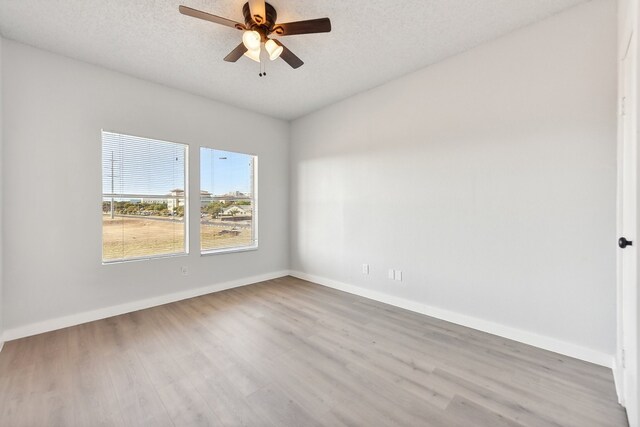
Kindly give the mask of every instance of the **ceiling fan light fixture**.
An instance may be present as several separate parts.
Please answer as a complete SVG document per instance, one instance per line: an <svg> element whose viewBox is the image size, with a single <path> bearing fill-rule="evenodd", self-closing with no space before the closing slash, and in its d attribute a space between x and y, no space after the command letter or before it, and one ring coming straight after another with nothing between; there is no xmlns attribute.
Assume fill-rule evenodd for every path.
<svg viewBox="0 0 640 427"><path fill-rule="evenodd" d="M276 59L281 55L283 51L283 47L277 44L274 40L270 39L265 43L265 48L269 55L269 59L272 61Z"/></svg>
<svg viewBox="0 0 640 427"><path fill-rule="evenodd" d="M276 9L265 0L245 0L242 10L244 23L229 19L182 5L178 7L179 12L184 15L243 31L242 40L228 55L224 57L224 61L235 63L243 56L247 56L254 61L261 62L262 50L262 45L265 44L264 48L270 60L281 59L294 69L301 67L305 63L277 39L270 40L268 36L274 33L279 36L288 36L304 34L326 33L331 31L331 22L329 18L322 18L283 23L278 23ZM267 73L261 72L261 76Z"/></svg>
<svg viewBox="0 0 640 427"><path fill-rule="evenodd" d="M243 43L249 51L256 50L260 50L261 40L261 34L256 31L250 30L244 32L242 38Z"/></svg>
<svg viewBox="0 0 640 427"><path fill-rule="evenodd" d="M261 51L259 45L257 49L250 50L246 50L248 51L243 54L246 56L256 62L260 63L260 55Z"/></svg>

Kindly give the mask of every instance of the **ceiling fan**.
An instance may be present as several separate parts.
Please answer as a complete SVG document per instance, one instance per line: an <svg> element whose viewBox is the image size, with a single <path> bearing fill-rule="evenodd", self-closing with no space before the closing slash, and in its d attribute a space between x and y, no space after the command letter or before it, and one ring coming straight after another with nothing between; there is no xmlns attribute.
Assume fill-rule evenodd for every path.
<svg viewBox="0 0 640 427"><path fill-rule="evenodd" d="M331 32L331 23L329 18L324 18L280 24L276 23L277 15L275 8L263 0L250 0L243 5L244 24L185 6L179 6L179 10L182 14L223 25L243 31L242 42L223 59L228 62L235 62L244 55L259 63L263 43L270 60L274 60L280 57L294 69L299 68L304 62L283 45L280 41L268 37L272 34L283 36L327 32Z"/></svg>

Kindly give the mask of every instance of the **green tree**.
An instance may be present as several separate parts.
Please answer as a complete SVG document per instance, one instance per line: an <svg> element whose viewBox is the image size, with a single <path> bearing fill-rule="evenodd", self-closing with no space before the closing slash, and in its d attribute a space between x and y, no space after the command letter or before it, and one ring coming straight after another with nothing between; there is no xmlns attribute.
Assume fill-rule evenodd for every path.
<svg viewBox="0 0 640 427"><path fill-rule="evenodd" d="M204 209L204 213L210 214L212 218L217 218L218 216L222 211L224 207L224 204L220 203L222 202L212 202L207 205Z"/></svg>

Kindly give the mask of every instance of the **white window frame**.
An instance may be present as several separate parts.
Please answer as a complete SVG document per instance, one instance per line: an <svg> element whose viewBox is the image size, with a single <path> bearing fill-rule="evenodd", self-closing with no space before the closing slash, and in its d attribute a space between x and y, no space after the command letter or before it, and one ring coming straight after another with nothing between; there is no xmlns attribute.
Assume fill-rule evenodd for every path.
<svg viewBox="0 0 640 427"><path fill-rule="evenodd" d="M199 244L200 252L200 256L206 256L222 254L255 251L259 249L258 234L259 205L258 182L258 155L252 153L248 153L217 148L206 146L200 146L200 156L203 148L212 150L223 151L250 156L253 158L252 166L252 176L251 189L252 197L251 201L252 205L252 244L243 246L239 246L211 249L203 249L201 240ZM199 169L198 195L202 190L202 169L199 164ZM201 239L201 229L202 225L199 222L198 233L198 238Z"/></svg>
<svg viewBox="0 0 640 427"><path fill-rule="evenodd" d="M190 198L189 183L189 144L161 139L155 137L151 137L136 135L104 129L101 129L100 136L100 145L102 153L103 137L103 133L117 134L137 138L147 139L162 142L182 145L185 149L184 156L184 216L183 222L184 232L184 251L179 253L151 255L141 257L121 258L109 260L104 260L104 233L102 221L102 216L100 225L101 239L101 255L102 265L109 265L169 258L185 257L189 255L190 241L190 213L189 202ZM102 193L101 191L100 208L105 198L119 198L123 197L134 198L167 198L167 195L153 195ZM103 161L101 152L101 166Z"/></svg>

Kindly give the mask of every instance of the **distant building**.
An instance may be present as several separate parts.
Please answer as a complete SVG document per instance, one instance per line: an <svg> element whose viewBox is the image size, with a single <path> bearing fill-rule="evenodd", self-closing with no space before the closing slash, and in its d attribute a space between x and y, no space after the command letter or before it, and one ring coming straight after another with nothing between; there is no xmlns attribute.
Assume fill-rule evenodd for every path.
<svg viewBox="0 0 640 427"><path fill-rule="evenodd" d="M167 195L167 199L162 201L167 203L167 209L171 210L184 205L185 195L184 190L180 189L174 189ZM200 202L202 207L209 205L214 199L213 195L208 191L202 190L200 193Z"/></svg>
<svg viewBox="0 0 640 427"><path fill-rule="evenodd" d="M251 201L251 194L244 193L239 191L232 191L222 195L218 195L212 196L213 200L220 202L224 204L239 201Z"/></svg>
<svg viewBox="0 0 640 427"><path fill-rule="evenodd" d="M232 205L221 212L221 216L235 216L248 217L252 216L252 209L251 205Z"/></svg>
<svg viewBox="0 0 640 427"><path fill-rule="evenodd" d="M213 196L210 192L203 190L200 193L200 199L201 207L204 207L208 205L214 201Z"/></svg>
<svg viewBox="0 0 640 427"><path fill-rule="evenodd" d="M180 189L174 189L169 193L166 201L168 210L172 211L180 206L184 206L184 200L185 194L184 190Z"/></svg>

